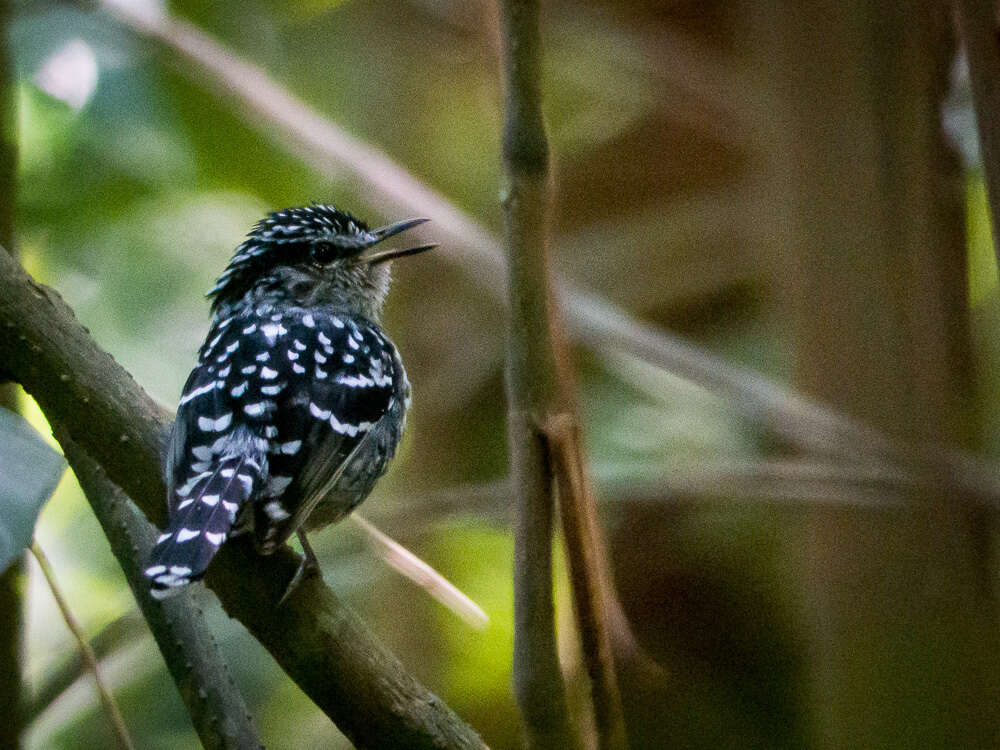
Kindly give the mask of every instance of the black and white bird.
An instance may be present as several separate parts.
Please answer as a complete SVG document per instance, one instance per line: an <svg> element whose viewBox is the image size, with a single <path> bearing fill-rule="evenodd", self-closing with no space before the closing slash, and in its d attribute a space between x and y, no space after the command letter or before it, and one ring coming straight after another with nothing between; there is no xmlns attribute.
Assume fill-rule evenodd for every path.
<svg viewBox="0 0 1000 750"><path fill-rule="evenodd" d="M364 222L330 205L315 204L271 213L254 227L210 292L214 321L183 391L165 455L169 526L158 538L145 571L154 597L161 598L202 577L219 547L234 533L252 532L257 551L271 554L297 531L310 562L315 562L303 532L340 520L362 502L386 470L403 432L411 392L398 351L380 327L380 313L390 285L390 260L434 247L381 250L379 243L427 220L415 218L371 231Z"/></svg>

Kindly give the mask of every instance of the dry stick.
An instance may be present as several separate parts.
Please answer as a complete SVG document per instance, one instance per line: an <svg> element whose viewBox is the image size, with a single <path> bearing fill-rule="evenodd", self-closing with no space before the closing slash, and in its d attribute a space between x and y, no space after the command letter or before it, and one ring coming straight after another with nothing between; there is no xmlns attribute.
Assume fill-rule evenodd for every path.
<svg viewBox="0 0 1000 750"><path fill-rule="evenodd" d="M139 11L137 5L116 0L101 0L100 7L135 32L162 43L174 55L191 64L196 83L216 90L226 99L233 99L250 121L266 135L273 138L309 167L335 180L353 176L357 178L357 190L390 213L427 215L433 219L435 236L448 239L438 251L458 261L468 269L473 280L481 282L494 298L503 299L506 282L502 248L497 238L437 192L405 170L383 152L352 136L292 94L260 68L243 59L193 25L161 12L147 13Z"/></svg>
<svg viewBox="0 0 1000 750"><path fill-rule="evenodd" d="M858 419L808 398L747 368L732 365L704 349L650 325L631 320L618 308L595 298L575 296L565 291L568 314L576 321L577 340L596 349L638 358L719 394L747 417L765 425L803 450L855 461L867 468L886 464L911 471L937 487L960 488L993 507L1000 507L1000 477L994 467L980 457L960 449L931 444L911 445L900 441Z"/></svg>
<svg viewBox="0 0 1000 750"><path fill-rule="evenodd" d="M593 687L593 699L596 727L602 748L621 748L626 745L624 720L612 646L612 637L623 639L626 645L618 649L619 653L637 653L630 630L620 608L609 607L611 582L607 579L610 569L605 546L599 527L596 507L583 464L579 425L575 419L565 412L550 417L543 426L551 465L559 490L559 504L574 602L584 658Z"/></svg>
<svg viewBox="0 0 1000 750"><path fill-rule="evenodd" d="M891 509L906 506L905 497L913 497L918 490L930 491L933 486L907 473L888 467L861 467L828 463L804 459L738 460L665 465L660 469L646 467L655 480L623 478L599 482L603 495L613 497L625 496L640 501L715 507L719 503L735 506L768 504L803 509L826 505L833 507L861 507Z"/></svg>
<svg viewBox="0 0 1000 750"><path fill-rule="evenodd" d="M350 518L363 532L370 543L387 564L425 590L427 594L452 611L467 624L477 629L484 629L489 623L489 617L474 601L431 566L397 541L381 531L373 524L357 513L351 513Z"/></svg>
<svg viewBox="0 0 1000 750"><path fill-rule="evenodd" d="M88 670L80 651L75 651L70 657L47 672L42 678L41 683L33 692L27 709L25 724L29 725L37 718ZM132 610L109 623L88 642L98 663L108 656L134 643L148 632L146 623L139 610Z"/></svg>
<svg viewBox="0 0 1000 750"><path fill-rule="evenodd" d="M569 425L571 434L577 424L570 365L552 292L548 258L549 186L548 146L542 117L540 84L541 58L537 0L507 0L500 4L502 59L505 99L503 154L505 177L505 237L508 250L511 323L508 341L509 444L516 493L515 550L515 681L531 744L542 748L574 741L566 717L564 689L555 652L551 563L552 507L558 482L575 604L587 668L592 681L595 722L600 748L624 748L624 727L606 615L612 608L604 557L594 551L604 548L596 522L596 505L586 489L579 441L550 440L549 424Z"/></svg>
<svg viewBox="0 0 1000 750"><path fill-rule="evenodd" d="M119 563L168 667L203 747L207 750L256 750L262 747L242 696L237 688L200 611L187 594L163 601L156 600L150 595L148 581L142 571L155 542L156 532L120 490L108 480L100 468L67 434L56 422L53 431L111 545L112 551Z"/></svg>
<svg viewBox="0 0 1000 750"><path fill-rule="evenodd" d="M994 249L1000 268L1000 50L995 3L991 0L955 0L955 11L961 36L964 43L974 103L981 154L988 194L989 212L991 220Z"/></svg>
<svg viewBox="0 0 1000 750"><path fill-rule="evenodd" d="M254 554L251 544L232 539L221 550L206 581L229 614L239 620L270 652L285 671L358 748L434 748L439 750L485 748L480 738L437 697L415 680L348 607L340 602L318 576L306 579L280 608L276 606L301 559L286 547L267 558ZM56 292L32 280L6 252L0 252L0 361L37 401L50 421L61 423L75 442L101 465L110 479L127 493L150 519L161 526L166 520L165 488L159 470L159 436L169 418L113 359L98 347Z"/></svg>
<svg viewBox="0 0 1000 750"><path fill-rule="evenodd" d="M59 587L50 563L37 542L33 542L31 550L47 582L63 618L76 641L82 658L87 667L93 675L102 707L109 720L116 745L121 750L135 750L116 701L102 678L96 657L82 629L75 619Z"/></svg>
<svg viewBox="0 0 1000 750"><path fill-rule="evenodd" d="M192 65L198 82L216 88L223 96L235 98L251 122L310 167L334 179L346 172L359 178L357 189L391 213L426 215L434 219L436 231L446 240L439 252L471 270L470 277L494 298L505 299L505 262L501 245L489 231L380 151L355 138L290 93L258 67L247 62L192 25L159 11L139 12L138 7L115 0L102 0L101 7L134 31L155 40ZM566 312L566 321L575 340L596 350L627 353L718 393L750 418L760 422L803 450L867 461L927 462L927 474L943 477L950 483L1000 506L1000 481L992 467L971 454L927 445L913 451L860 420L812 400L749 369L736 367L707 351L661 329L633 319L621 309L560 279L554 284Z"/></svg>
<svg viewBox="0 0 1000 750"><path fill-rule="evenodd" d="M750 460L746 459L683 463L641 464L642 469L650 478L636 479L627 474L597 479L598 495L609 505L625 502L660 503L666 507L716 508L721 505L742 508L766 505L791 511L821 507L852 507L892 511L907 507L907 498L921 492L928 493L936 488L910 474L888 467L861 467L801 459ZM406 496L406 503L385 503L369 512L383 525L392 528L399 539L417 539L450 520L472 515L479 520L503 526L509 522L505 503L512 495L512 484L506 479L467 483ZM414 507L422 509L421 518L434 520L413 521Z"/></svg>
<svg viewBox="0 0 1000 750"><path fill-rule="evenodd" d="M691 463L641 464L649 479L636 479L626 474L596 479L598 495L608 505L624 502L660 503L669 508L716 508L722 505L737 509L766 505L790 511L820 507L851 507L890 511L906 508L917 491L931 492L935 487L910 474L888 467L861 467L800 459L737 459ZM421 538L450 521L460 523L462 518L474 516L480 521L506 527L510 524L507 504L512 494L512 484L506 478L461 484L406 496L405 503L384 503L366 513L385 527L392 528L397 538L410 541ZM623 657L618 630L611 628L616 658ZM414 521L413 508L421 508L421 520Z"/></svg>

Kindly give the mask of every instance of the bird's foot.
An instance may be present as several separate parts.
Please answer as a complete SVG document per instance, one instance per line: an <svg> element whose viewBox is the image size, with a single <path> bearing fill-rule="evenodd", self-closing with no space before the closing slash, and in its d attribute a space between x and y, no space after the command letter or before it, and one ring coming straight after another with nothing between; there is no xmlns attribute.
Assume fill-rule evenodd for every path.
<svg viewBox="0 0 1000 750"><path fill-rule="evenodd" d="M308 541L304 531L300 530L296 532L303 549L304 556L294 575L288 584L283 594L278 603L279 607L287 599L300 584L304 580L308 577L316 575L321 575L321 571L318 560Z"/></svg>

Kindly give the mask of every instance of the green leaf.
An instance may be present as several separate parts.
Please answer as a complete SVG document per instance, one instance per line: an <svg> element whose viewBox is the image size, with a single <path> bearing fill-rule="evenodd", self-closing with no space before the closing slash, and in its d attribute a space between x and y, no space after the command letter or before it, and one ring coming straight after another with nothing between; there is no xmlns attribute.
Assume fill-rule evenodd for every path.
<svg viewBox="0 0 1000 750"><path fill-rule="evenodd" d="M49 446L29 423L9 410L0 408L0 572L6 569L13 559L31 544L37 519L42 507L55 490L66 468L64 458Z"/></svg>

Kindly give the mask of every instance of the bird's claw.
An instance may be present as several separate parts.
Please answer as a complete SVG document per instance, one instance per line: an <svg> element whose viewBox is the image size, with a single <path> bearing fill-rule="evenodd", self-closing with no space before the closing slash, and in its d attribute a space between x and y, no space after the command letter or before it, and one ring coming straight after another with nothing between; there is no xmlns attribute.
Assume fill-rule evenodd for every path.
<svg viewBox="0 0 1000 750"><path fill-rule="evenodd" d="M298 530L297 535L303 548L304 556L291 580L289 582L283 594L279 600L278 607L286 601L286 600L301 583L302 581L311 576L321 576L321 570L316 556L307 540L305 532Z"/></svg>

